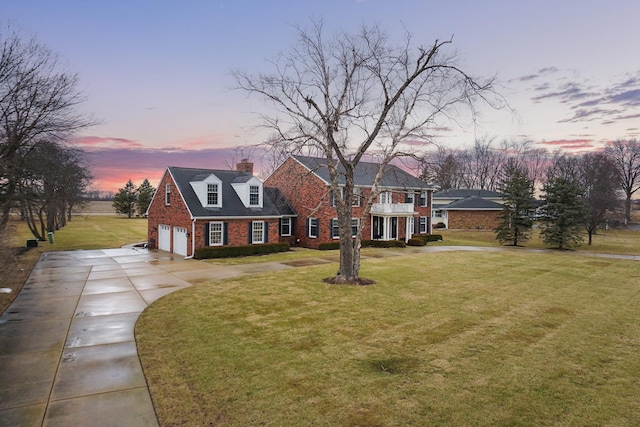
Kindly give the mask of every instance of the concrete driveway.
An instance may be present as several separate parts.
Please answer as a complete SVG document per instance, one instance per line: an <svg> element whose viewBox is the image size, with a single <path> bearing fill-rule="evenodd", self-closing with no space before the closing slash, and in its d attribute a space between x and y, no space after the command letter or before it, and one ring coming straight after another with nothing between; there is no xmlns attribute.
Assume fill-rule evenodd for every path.
<svg viewBox="0 0 640 427"><path fill-rule="evenodd" d="M158 424L138 357L134 336L134 325L140 314L150 303L167 294L198 282L235 276L244 273L243 268L225 268L194 260L185 260L167 253L132 248L44 253L14 302L0 318L0 426L154 426ZM287 267L274 265L274 269Z"/></svg>

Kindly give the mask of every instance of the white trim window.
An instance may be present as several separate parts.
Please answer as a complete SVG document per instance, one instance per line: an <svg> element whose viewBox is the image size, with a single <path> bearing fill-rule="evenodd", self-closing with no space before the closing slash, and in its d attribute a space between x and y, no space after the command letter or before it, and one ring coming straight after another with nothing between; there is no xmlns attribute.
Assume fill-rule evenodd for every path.
<svg viewBox="0 0 640 427"><path fill-rule="evenodd" d="M423 192L420 194L419 203L421 207L425 207L428 206L428 194L427 192Z"/></svg>
<svg viewBox="0 0 640 427"><path fill-rule="evenodd" d="M290 217L286 217L281 219L280 226L280 236L291 236L291 224L292 220Z"/></svg>
<svg viewBox="0 0 640 427"><path fill-rule="evenodd" d="M264 243L264 221L253 221L252 224L252 241L250 241L254 244L259 244Z"/></svg>
<svg viewBox="0 0 640 427"><path fill-rule="evenodd" d="M252 206L259 206L259 196L260 190L259 186L255 185L250 185L249 190L249 205Z"/></svg>
<svg viewBox="0 0 640 427"><path fill-rule="evenodd" d="M337 239L340 237L339 232L338 219L334 218L331 222L331 235L332 239ZM359 226L360 220L359 218L351 218L351 237L354 238L356 237Z"/></svg>
<svg viewBox="0 0 640 427"><path fill-rule="evenodd" d="M389 191L384 191L379 194L379 203L384 204L391 204L392 202L392 193Z"/></svg>
<svg viewBox="0 0 640 427"><path fill-rule="evenodd" d="M317 238L318 236L318 219L316 218L308 218L308 237L313 238Z"/></svg>
<svg viewBox="0 0 640 427"><path fill-rule="evenodd" d="M412 205L415 204L415 193L413 192L407 192L405 196L405 203L411 203Z"/></svg>
<svg viewBox="0 0 640 427"><path fill-rule="evenodd" d="M362 193L362 189L358 187L354 187L353 191L352 206L355 207L360 207L361 205Z"/></svg>
<svg viewBox="0 0 640 427"><path fill-rule="evenodd" d="M165 186L165 205L170 205L171 188L171 184L169 183L168 182Z"/></svg>
<svg viewBox="0 0 640 427"><path fill-rule="evenodd" d="M422 234L427 233L427 231L428 217L424 216L420 216L422 217L419 217L419 226L418 233Z"/></svg>
<svg viewBox="0 0 640 427"><path fill-rule="evenodd" d="M222 246L224 241L223 239L224 227L224 222L210 222L209 227L209 246Z"/></svg>
<svg viewBox="0 0 640 427"><path fill-rule="evenodd" d="M219 184L215 183L207 183L207 205L214 206L220 205L219 204Z"/></svg>

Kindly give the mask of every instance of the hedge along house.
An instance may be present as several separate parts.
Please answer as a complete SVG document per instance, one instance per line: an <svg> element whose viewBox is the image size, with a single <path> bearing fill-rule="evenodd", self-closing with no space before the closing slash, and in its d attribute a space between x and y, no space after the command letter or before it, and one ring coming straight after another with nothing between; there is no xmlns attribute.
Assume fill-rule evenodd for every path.
<svg viewBox="0 0 640 427"><path fill-rule="evenodd" d="M282 236L291 235L293 220L296 214L277 188L268 188L257 178L253 175L253 164L244 159L237 167L237 171L170 167L166 170L148 209L148 242L150 248L163 250L187 257L193 256L196 248L207 246L237 246L279 242Z"/></svg>
<svg viewBox="0 0 640 427"><path fill-rule="evenodd" d="M363 228L362 240L408 240L415 233L431 233L431 209L433 188L414 176L393 165L387 167L379 183L379 190L370 213L363 224L358 223L364 211L364 200L371 195L373 182L379 165L375 163L360 162L354 171L355 197L352 210L352 227L354 237L358 226ZM278 188L289 202L298 215L294 228L294 235L301 246L316 248L322 243L338 241L337 213L333 203L329 173L325 159L305 156L290 156L264 181L267 185ZM338 185L343 186L345 181L341 181Z"/></svg>

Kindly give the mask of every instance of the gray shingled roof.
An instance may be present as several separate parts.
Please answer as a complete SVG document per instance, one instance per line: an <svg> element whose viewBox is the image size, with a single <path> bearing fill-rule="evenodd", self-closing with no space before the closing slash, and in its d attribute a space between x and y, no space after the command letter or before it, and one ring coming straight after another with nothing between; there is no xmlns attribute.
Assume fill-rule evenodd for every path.
<svg viewBox="0 0 640 427"><path fill-rule="evenodd" d="M463 199L455 201L444 206L437 208L443 210L502 210L504 206L502 204L476 196L470 196Z"/></svg>
<svg viewBox="0 0 640 427"><path fill-rule="evenodd" d="M416 177L406 172L394 165L388 165L383 176L380 181L379 186L389 188L416 189L430 189L433 188ZM354 182L356 186L370 187L373 183L379 164L368 162L360 162L354 172ZM313 157L301 156L291 156L326 182L330 182L329 172L326 163L326 159ZM339 185L344 185L345 181L342 175L339 180ZM343 171L345 169L339 168Z"/></svg>
<svg viewBox="0 0 640 427"><path fill-rule="evenodd" d="M234 182L246 182L253 176L246 172L223 170L197 169L171 166L168 169L181 193L188 208L194 217L263 217L286 216L296 216L295 212L278 189L264 187L263 208L246 208L231 185ZM203 207L190 184L193 181L201 181L207 178L212 173L222 181L222 208Z"/></svg>
<svg viewBox="0 0 640 427"><path fill-rule="evenodd" d="M462 199L467 197L476 196L482 198L501 198L502 194L495 191L475 189L450 189L449 190L445 190L433 194L433 199L453 199Z"/></svg>

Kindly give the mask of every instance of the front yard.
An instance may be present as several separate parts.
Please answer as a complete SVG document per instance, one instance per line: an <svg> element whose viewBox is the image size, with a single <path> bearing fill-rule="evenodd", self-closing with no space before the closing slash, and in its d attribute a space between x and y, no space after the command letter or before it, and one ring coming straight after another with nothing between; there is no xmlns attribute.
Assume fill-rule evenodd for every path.
<svg viewBox="0 0 640 427"><path fill-rule="evenodd" d="M578 256L563 252L528 253L513 251L505 253L481 252L452 252L365 259L362 275L377 281L376 285L363 287L326 285L320 280L335 273L336 263L196 285L158 300L141 316L136 329L137 345L161 425L625 425L640 424L640 309L637 305L640 262Z"/></svg>

